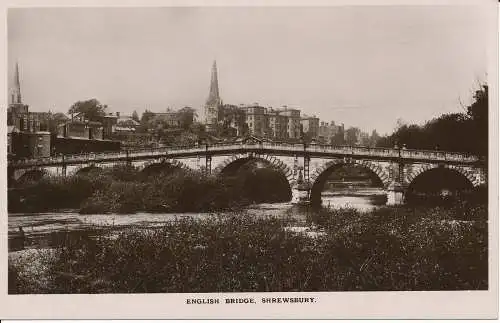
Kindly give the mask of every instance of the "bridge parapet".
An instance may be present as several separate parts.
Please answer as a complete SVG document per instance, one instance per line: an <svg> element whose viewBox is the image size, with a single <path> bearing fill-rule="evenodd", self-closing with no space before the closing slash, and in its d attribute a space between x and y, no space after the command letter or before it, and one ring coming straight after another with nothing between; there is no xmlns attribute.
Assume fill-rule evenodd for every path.
<svg viewBox="0 0 500 323"><path fill-rule="evenodd" d="M473 163L480 161L477 156L461 153L438 151L433 151L402 149L343 146L319 145L313 144L309 145L301 144L269 143L264 143L230 143L184 147L167 147L116 152L90 153L50 157L17 161L9 161L9 165L18 168L37 166L64 164L71 164L89 162L97 162L118 160L132 158L136 159L149 157L173 155L180 155L190 156L234 152L245 150L250 151L257 150L271 154L275 153L298 154L327 154L343 156L353 156L377 158L406 159L417 161L444 162Z"/></svg>

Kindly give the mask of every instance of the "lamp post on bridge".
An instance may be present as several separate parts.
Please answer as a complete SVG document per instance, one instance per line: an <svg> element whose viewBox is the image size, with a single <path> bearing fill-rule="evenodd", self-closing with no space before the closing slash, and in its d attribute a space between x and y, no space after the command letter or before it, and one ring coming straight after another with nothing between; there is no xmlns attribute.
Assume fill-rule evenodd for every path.
<svg viewBox="0 0 500 323"><path fill-rule="evenodd" d="M66 155L62 154L62 174L65 178L66 177L67 171L67 166L65 162L65 156Z"/></svg>
<svg viewBox="0 0 500 323"><path fill-rule="evenodd" d="M206 158L205 169L206 175L210 175L211 173L211 160L212 158L210 154L209 155L208 147L209 147L208 143L205 143L205 160Z"/></svg>

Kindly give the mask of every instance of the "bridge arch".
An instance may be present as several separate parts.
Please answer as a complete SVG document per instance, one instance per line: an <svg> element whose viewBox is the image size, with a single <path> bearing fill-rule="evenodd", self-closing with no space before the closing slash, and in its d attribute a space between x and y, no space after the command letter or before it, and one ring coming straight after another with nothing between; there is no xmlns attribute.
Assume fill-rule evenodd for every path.
<svg viewBox="0 0 500 323"><path fill-rule="evenodd" d="M472 187L478 187L481 183L481 178L474 173L474 171L465 169L459 166L446 164L424 164L408 173L405 178L405 183L408 188L413 184L415 179L419 176L427 172L432 170L441 168L445 169L450 170L462 176L468 180Z"/></svg>
<svg viewBox="0 0 500 323"><path fill-rule="evenodd" d="M294 181L294 177L293 170L289 166L277 157L265 154L266 155L259 154L247 153L245 154L239 154L230 156L225 159L216 167L215 167L213 172L215 175L219 175L223 173L227 168L239 162L243 163L250 160L258 160L263 162L270 166L274 169L281 173L287 180L292 189Z"/></svg>
<svg viewBox="0 0 500 323"><path fill-rule="evenodd" d="M361 167L370 171L380 180L384 188L388 187L392 181L390 176L384 168L376 163L368 160L360 160L348 158L341 159L329 160L316 169L310 176L311 191L310 192L310 200L313 202L321 201L321 192L325 182L329 175L337 168L344 166L356 166Z"/></svg>
<svg viewBox="0 0 500 323"><path fill-rule="evenodd" d="M310 176L310 181L313 185L324 176L333 168L348 165L355 166L359 166L367 169L376 174L384 186L387 187L391 183L391 179L389 175L384 168L378 165L374 162L366 160L359 160L346 158L344 159L337 159L328 161L323 164L314 171Z"/></svg>
<svg viewBox="0 0 500 323"><path fill-rule="evenodd" d="M158 160L154 160L146 162L141 165L140 170L143 173L147 173L154 170L155 168L160 169L167 167L170 167L183 170L189 172L193 170L188 166L182 162L174 159L160 159Z"/></svg>
<svg viewBox="0 0 500 323"><path fill-rule="evenodd" d="M93 164L91 165L89 165L81 167L76 170L74 174L76 175L80 175L87 174L92 171L98 171L102 170L102 167L97 166Z"/></svg>

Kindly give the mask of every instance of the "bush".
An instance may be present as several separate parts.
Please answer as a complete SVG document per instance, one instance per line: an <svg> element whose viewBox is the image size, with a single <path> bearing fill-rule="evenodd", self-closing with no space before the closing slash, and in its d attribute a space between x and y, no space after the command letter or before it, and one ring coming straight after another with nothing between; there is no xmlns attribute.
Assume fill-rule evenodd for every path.
<svg viewBox="0 0 500 323"><path fill-rule="evenodd" d="M175 168L156 169L154 175L140 172L135 168L125 165L118 165L112 168L68 177L52 177L44 179L32 186L9 191L9 212L38 212L68 208L80 209L80 212L85 214L110 212L128 214L139 211L156 212L191 212L233 210L252 203L269 202L278 202L289 200L291 195L287 182L273 171L261 169L255 172L244 172L235 177L227 176L219 177L209 176L196 172L186 172ZM263 189L257 188L263 185Z"/></svg>
<svg viewBox="0 0 500 323"><path fill-rule="evenodd" d="M332 291L359 290L474 290L488 288L487 222L481 220L469 221L456 220L453 210L430 209L383 208L369 213L360 213L351 209L340 209L320 213L321 224L317 224L324 234L316 237L289 231L282 220L270 217L254 218L245 214L210 217L202 220L184 219L169 223L158 229L136 229L123 232L113 237L84 238L76 243L63 245L58 250L58 257L50 269L54 279L50 293L102 293L187 292L253 292ZM474 211L486 212L485 208Z"/></svg>

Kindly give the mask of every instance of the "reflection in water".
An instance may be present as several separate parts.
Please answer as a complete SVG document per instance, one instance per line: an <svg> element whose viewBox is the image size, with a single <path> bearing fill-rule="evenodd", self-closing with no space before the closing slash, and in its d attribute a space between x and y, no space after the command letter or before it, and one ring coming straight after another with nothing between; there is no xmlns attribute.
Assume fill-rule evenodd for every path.
<svg viewBox="0 0 500 323"><path fill-rule="evenodd" d="M105 232L126 230L132 228L150 228L160 226L170 221L187 217L189 218L202 219L208 217L212 213L170 213L160 214L140 213L128 215L105 214L89 215L81 215L75 212L60 212L56 213L20 214L9 214L8 220L9 236L9 251L18 250L22 244L26 248L53 247L69 240L76 241L82 236L94 236ZM365 187L357 189L348 188L331 192L323 192L322 197L323 206L332 208L337 207L351 207L363 211L367 211L379 205L385 205L385 193L380 189ZM300 208L295 208L290 202L285 203L267 203L250 206L245 210L250 214L257 216L265 216L270 215L284 218L298 222L305 222L306 216L311 210ZM19 235L19 227L24 228L25 238L21 243Z"/></svg>
<svg viewBox="0 0 500 323"><path fill-rule="evenodd" d="M386 205L387 199L384 189L375 188L364 188L360 189L355 189L339 190L332 192L322 192L322 206L328 208L332 208L347 207L354 208L360 211L369 211L378 206Z"/></svg>

